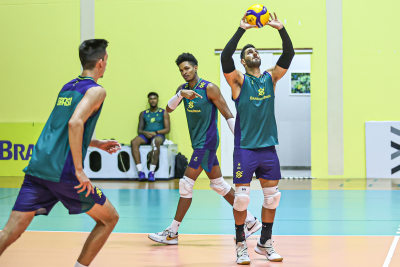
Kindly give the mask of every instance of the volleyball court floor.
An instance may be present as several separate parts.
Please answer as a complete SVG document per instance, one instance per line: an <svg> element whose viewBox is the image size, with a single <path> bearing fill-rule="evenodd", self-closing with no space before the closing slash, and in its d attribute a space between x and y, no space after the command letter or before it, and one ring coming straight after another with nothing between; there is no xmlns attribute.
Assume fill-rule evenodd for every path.
<svg viewBox="0 0 400 267"><path fill-rule="evenodd" d="M337 180L305 179L283 179L279 185L282 195L273 229L276 251L284 257L283 263L270 262L253 251L260 231L248 239L249 254L252 261L251 266L324 267L337 266L389 267L400 266L400 245L396 245L400 235L400 180L386 179L359 179ZM192 205L179 229L179 245L171 246L155 243L147 238L148 233L161 231L169 226L174 216L179 197L178 180L158 181L154 183L122 181L93 181L95 185L101 188L120 214L120 220L105 246L90 266L235 266L234 225L232 207L220 196L210 189L208 179L198 179L195 186ZM73 267L88 234L94 226L94 222L87 214L69 215L66 209L59 202L48 216L37 216L30 225L27 232L0 257L0 267L28 266L33 267L51 266ZM17 196L23 177L0 177L0 228L5 225ZM251 200L249 209L256 217L260 216L263 197L258 181L254 179L252 183ZM232 179L226 179L231 185Z"/></svg>

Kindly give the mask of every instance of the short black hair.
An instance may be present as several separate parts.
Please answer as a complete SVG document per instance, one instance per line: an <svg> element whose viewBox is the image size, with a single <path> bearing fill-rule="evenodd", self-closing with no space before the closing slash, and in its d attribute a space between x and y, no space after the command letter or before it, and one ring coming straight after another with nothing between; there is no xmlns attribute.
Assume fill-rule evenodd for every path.
<svg viewBox="0 0 400 267"><path fill-rule="evenodd" d="M155 92L150 92L147 97L149 98L149 97L154 95L155 96L158 98L159 98L158 94Z"/></svg>
<svg viewBox="0 0 400 267"><path fill-rule="evenodd" d="M178 66L183 62L188 61L192 66L196 66L198 65L198 61L197 60L192 54L188 53L181 53L183 54L179 55L175 62L176 62L177 66Z"/></svg>
<svg viewBox="0 0 400 267"><path fill-rule="evenodd" d="M104 59L106 53L106 49L108 45L108 41L104 39L91 39L84 41L79 47L79 56L82 66L84 70L91 70L95 67L97 62L101 59Z"/></svg>
<svg viewBox="0 0 400 267"><path fill-rule="evenodd" d="M256 48L251 44L246 44L248 45L244 46L241 52L241 59L244 59L245 53L246 49L251 48Z"/></svg>

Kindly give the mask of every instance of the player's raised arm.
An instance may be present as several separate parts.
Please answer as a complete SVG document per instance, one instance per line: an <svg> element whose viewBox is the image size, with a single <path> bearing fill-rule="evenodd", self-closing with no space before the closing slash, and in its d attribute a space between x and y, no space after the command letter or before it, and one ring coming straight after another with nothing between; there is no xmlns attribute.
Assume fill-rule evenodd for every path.
<svg viewBox="0 0 400 267"><path fill-rule="evenodd" d="M221 93L221 92L217 85L213 84L214 83L209 83L206 90L207 90L207 95L208 99L212 101L216 106L221 113L225 118L226 119L230 129L234 135L234 133L235 120L230 110L227 105L225 100Z"/></svg>
<svg viewBox="0 0 400 267"><path fill-rule="evenodd" d="M246 17L246 12L245 14L240 22L240 26L234 35L227 44L224 49L221 55L221 63L225 78L232 89L232 96L234 100L239 96L244 77L242 73L235 69L234 62L232 57L237 47L239 41L246 30L252 28L256 27L255 25L251 25L245 21Z"/></svg>
<svg viewBox="0 0 400 267"><path fill-rule="evenodd" d="M83 135L84 129L84 125L88 118L96 112L100 107L104 100L106 96L106 92L103 87L98 86L89 89L85 94L85 95L77 106L73 114L68 123L69 129L68 131L70 148L76 172L76 175L80 183L81 184L75 188L82 188L77 192L84 192L87 188L87 192L86 196L88 196L91 192L94 193L94 188L90 181L87 177L83 171L82 146Z"/></svg>
<svg viewBox="0 0 400 267"><path fill-rule="evenodd" d="M283 50L282 54L276 64L272 69L266 70L271 74L272 80L274 85L285 75L288 69L295 54L293 46L290 38L286 30L283 25L283 24L280 20L279 21L274 11L274 18L271 13L270 16L271 20L266 24L278 30L282 40L282 44Z"/></svg>

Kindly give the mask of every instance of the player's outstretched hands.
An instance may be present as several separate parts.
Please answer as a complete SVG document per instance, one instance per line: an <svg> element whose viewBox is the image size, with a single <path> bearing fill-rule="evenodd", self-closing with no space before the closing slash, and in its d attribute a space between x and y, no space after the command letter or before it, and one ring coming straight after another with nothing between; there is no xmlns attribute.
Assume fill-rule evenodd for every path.
<svg viewBox="0 0 400 267"><path fill-rule="evenodd" d="M191 100L198 97L201 98L203 97L194 91L192 90L181 90L181 96L190 100Z"/></svg>
<svg viewBox="0 0 400 267"><path fill-rule="evenodd" d="M94 187L91 182L89 178L86 175L83 170L77 170L76 172L76 176L78 180L81 183L73 188L78 189L78 193L84 192L86 190L87 190L86 197L88 197L90 193L94 194Z"/></svg>
<svg viewBox="0 0 400 267"><path fill-rule="evenodd" d="M247 22L246 19L247 12L246 12L243 17L241 21L240 22L240 27L244 29L245 30L252 28L258 27L256 25L252 25Z"/></svg>
<svg viewBox="0 0 400 267"><path fill-rule="evenodd" d="M274 14L274 18L270 12L269 16L270 14L270 19L266 25L268 25L278 30L282 29L284 27L282 22L280 20L279 21L275 12L273 12Z"/></svg>
<svg viewBox="0 0 400 267"><path fill-rule="evenodd" d="M110 154L116 153L117 151L121 150L121 145L117 142L119 141L113 140L99 140L98 148L107 152Z"/></svg>

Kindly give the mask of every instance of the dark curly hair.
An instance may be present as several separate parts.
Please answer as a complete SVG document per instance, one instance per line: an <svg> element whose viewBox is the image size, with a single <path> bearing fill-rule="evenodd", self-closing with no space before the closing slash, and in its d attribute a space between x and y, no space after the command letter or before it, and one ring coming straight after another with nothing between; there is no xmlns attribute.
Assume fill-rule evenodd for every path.
<svg viewBox="0 0 400 267"><path fill-rule="evenodd" d="M188 53L181 53L183 54L179 55L175 62L176 62L177 66L178 66L183 62L188 61L192 66L196 66L198 65L198 61L197 60L192 54Z"/></svg>

